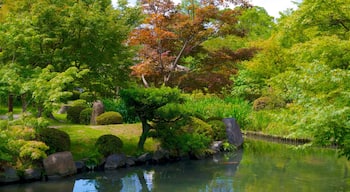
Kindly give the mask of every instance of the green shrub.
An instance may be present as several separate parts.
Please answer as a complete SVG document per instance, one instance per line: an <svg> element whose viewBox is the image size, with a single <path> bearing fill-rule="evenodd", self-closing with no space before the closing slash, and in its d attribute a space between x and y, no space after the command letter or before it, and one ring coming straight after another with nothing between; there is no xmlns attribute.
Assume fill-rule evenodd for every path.
<svg viewBox="0 0 350 192"><path fill-rule="evenodd" d="M101 125L116 124L121 124L123 123L123 119L120 113L112 111L108 111L110 112L106 112L96 117L96 121L97 125Z"/></svg>
<svg viewBox="0 0 350 192"><path fill-rule="evenodd" d="M93 93L89 92L84 92L80 94L80 99L84 100L90 103L91 103L96 100L96 97Z"/></svg>
<svg viewBox="0 0 350 192"><path fill-rule="evenodd" d="M86 125L90 124L90 123L92 112L93 109L91 108L87 108L83 109L80 113L80 118L79 116L80 124L84 124Z"/></svg>
<svg viewBox="0 0 350 192"><path fill-rule="evenodd" d="M286 103L282 100L274 96L264 96L259 98L255 100L254 99L253 105L253 109L257 111L264 109L269 109L280 108L284 106L285 104Z"/></svg>
<svg viewBox="0 0 350 192"><path fill-rule="evenodd" d="M159 123L155 125L157 131L161 142L162 147L171 151L176 155L191 154L198 154L199 152L203 152L208 148L212 141L212 134L213 134L211 126L203 121L197 118L193 117L186 117L181 119L174 122L163 123Z"/></svg>
<svg viewBox="0 0 350 192"><path fill-rule="evenodd" d="M80 122L80 113L87 107L81 106L72 106L68 108L67 113L67 119L69 122L79 124Z"/></svg>
<svg viewBox="0 0 350 192"><path fill-rule="evenodd" d="M122 140L118 137L114 135L108 134L104 135L103 135L98 138L95 144L96 149L97 147L98 152L102 154L105 157L115 153L120 153L123 146L123 144Z"/></svg>
<svg viewBox="0 0 350 192"><path fill-rule="evenodd" d="M47 151L48 155L53 153L65 151L69 151L70 149L70 139L69 135L65 132L58 129L50 128L43 128L45 129L41 129L38 136L38 139L43 142L48 146L49 146L49 150Z"/></svg>
<svg viewBox="0 0 350 192"><path fill-rule="evenodd" d="M126 106L124 101L121 99L103 99L103 103L105 108L105 111L114 111L118 112L122 115L123 119L123 122L128 123L133 123L140 122L140 121L136 113L133 111L128 110Z"/></svg>
<svg viewBox="0 0 350 192"><path fill-rule="evenodd" d="M208 122L207 123L212 126L213 132L213 139L217 141L222 140L228 139L227 138L226 131L226 127L222 120L217 120L213 119L215 120L208 120Z"/></svg>

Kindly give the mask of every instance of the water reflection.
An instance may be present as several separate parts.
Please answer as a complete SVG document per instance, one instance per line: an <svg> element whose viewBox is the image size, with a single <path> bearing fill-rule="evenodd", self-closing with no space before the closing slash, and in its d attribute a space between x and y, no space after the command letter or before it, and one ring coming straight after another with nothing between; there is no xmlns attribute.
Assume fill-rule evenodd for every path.
<svg viewBox="0 0 350 192"><path fill-rule="evenodd" d="M62 180L0 187L0 191L9 192L18 192L45 191L56 192L60 191L89 192L114 192L118 191L125 192L170 192L174 191L189 192L232 192L243 191L247 192L264 191L308 192L321 191L350 191L350 177L348 171L350 167L350 162L342 158L340 160L334 150L325 150L315 149L299 150L281 145L250 142L245 147L244 151L239 151L236 153L222 154L216 155L210 159L195 161L184 161L163 165L135 167L103 172L91 172Z"/></svg>

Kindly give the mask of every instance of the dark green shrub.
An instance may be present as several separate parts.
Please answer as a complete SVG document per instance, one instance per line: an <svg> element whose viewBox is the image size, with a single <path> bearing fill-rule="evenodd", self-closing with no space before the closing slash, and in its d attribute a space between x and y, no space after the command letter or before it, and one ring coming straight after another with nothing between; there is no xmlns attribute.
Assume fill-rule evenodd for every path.
<svg viewBox="0 0 350 192"><path fill-rule="evenodd" d="M128 110L126 106L124 101L121 99L103 99L103 103L105 108L105 111L114 111L118 112L122 115L123 119L123 122L128 123L133 123L140 122L140 121L137 115L134 111Z"/></svg>
<svg viewBox="0 0 350 192"><path fill-rule="evenodd" d="M79 106L72 106L68 108L67 113L67 120L70 122L78 124L80 123L80 113L87 107Z"/></svg>
<svg viewBox="0 0 350 192"><path fill-rule="evenodd" d="M162 147L169 150L177 155L190 154L197 154L204 151L208 148L212 141L212 134L213 134L211 126L203 121L197 118L193 117L185 117L181 119L174 122L163 123L159 123L155 125L158 133L158 138L160 139Z"/></svg>
<svg viewBox="0 0 350 192"><path fill-rule="evenodd" d="M87 108L83 109L80 113L80 118L79 116L80 124L84 124L86 125L90 124L90 123L92 112L93 109L91 108Z"/></svg>
<svg viewBox="0 0 350 192"><path fill-rule="evenodd" d="M227 139L226 132L226 127L222 120L210 120L207 122L210 126L211 125L213 132L213 139L217 141L222 140L223 140Z"/></svg>
<svg viewBox="0 0 350 192"><path fill-rule="evenodd" d="M116 124L121 124L123 123L123 119L120 113L112 111L108 111L110 112L106 112L96 117L96 121L97 125L101 125Z"/></svg>
<svg viewBox="0 0 350 192"><path fill-rule="evenodd" d="M49 146L49 150L47 152L48 155L58 152L67 151L71 150L70 149L70 139L69 135L65 132L58 129L52 128L44 128L40 130L38 134L38 139L43 142L48 146Z"/></svg>
<svg viewBox="0 0 350 192"><path fill-rule="evenodd" d="M88 105L85 100L80 99L72 102L70 107L68 108L67 113L67 120L70 122L78 124L80 123L80 115L81 111L88 107Z"/></svg>
<svg viewBox="0 0 350 192"><path fill-rule="evenodd" d="M90 103L91 103L96 100L96 97L93 93L89 92L84 92L80 94L80 99L84 100Z"/></svg>
<svg viewBox="0 0 350 192"><path fill-rule="evenodd" d="M96 149L97 147L98 152L102 154L105 157L115 153L120 153L123 146L123 144L122 140L118 137L114 135L108 134L104 135L103 135L98 138L95 144Z"/></svg>

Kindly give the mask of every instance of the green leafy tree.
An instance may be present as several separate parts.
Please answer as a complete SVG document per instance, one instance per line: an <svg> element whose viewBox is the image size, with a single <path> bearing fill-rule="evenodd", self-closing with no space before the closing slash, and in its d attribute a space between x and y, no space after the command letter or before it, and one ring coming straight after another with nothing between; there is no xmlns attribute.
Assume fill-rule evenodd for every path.
<svg viewBox="0 0 350 192"><path fill-rule="evenodd" d="M160 108L171 103L178 103L182 100L180 90L174 88L164 87L159 88L143 88L125 89L121 90L120 94L125 103L129 109L135 112L139 118L142 124L142 133L139 140L138 145L138 149L142 150L148 134L152 127L150 122L156 119L156 111Z"/></svg>

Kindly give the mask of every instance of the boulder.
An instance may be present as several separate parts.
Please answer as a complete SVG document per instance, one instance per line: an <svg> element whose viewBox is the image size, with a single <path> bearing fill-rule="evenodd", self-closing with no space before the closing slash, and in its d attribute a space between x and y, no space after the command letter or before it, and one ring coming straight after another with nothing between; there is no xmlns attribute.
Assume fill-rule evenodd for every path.
<svg viewBox="0 0 350 192"><path fill-rule="evenodd" d="M92 125L96 125L96 117L102 114L103 112L104 114L104 106L102 102L103 101L97 100L99 101L96 101L93 103L93 107L91 108L93 108L90 122Z"/></svg>
<svg viewBox="0 0 350 192"><path fill-rule="evenodd" d="M105 163L104 168L107 170L116 169L120 167L122 167L126 165L127 158L126 155L122 154L113 154L109 156L108 156Z"/></svg>
<svg viewBox="0 0 350 192"><path fill-rule="evenodd" d="M238 124L234 118L224 118L223 121L225 124L226 128L226 132L229 143L234 145L237 147L241 147L243 143L243 137L242 133Z"/></svg>
<svg viewBox="0 0 350 192"><path fill-rule="evenodd" d="M17 174L17 172L14 168L10 167L5 167L1 169L0 170L0 184L3 183L8 183L17 182L21 179L20 178Z"/></svg>
<svg viewBox="0 0 350 192"><path fill-rule="evenodd" d="M152 154L150 153L145 153L143 154L137 158L137 162L141 164L143 164L149 162L151 159L152 161Z"/></svg>
<svg viewBox="0 0 350 192"><path fill-rule="evenodd" d="M214 151L215 152L220 152L222 148L223 142L224 141L214 141L211 146L210 149Z"/></svg>
<svg viewBox="0 0 350 192"><path fill-rule="evenodd" d="M134 157L128 157L126 161L126 166L129 167L134 166L136 163L137 159Z"/></svg>
<svg viewBox="0 0 350 192"><path fill-rule="evenodd" d="M46 159L43 160L43 163L46 175L50 178L50 177L54 178L55 177L62 177L75 174L77 173L77 169L74 161L71 152L66 151L64 152L60 152L49 155Z"/></svg>
<svg viewBox="0 0 350 192"><path fill-rule="evenodd" d="M165 150L161 149L160 149L156 151L155 151L152 157L152 161L155 163L162 163L168 160L169 158L169 152Z"/></svg>
<svg viewBox="0 0 350 192"><path fill-rule="evenodd" d="M70 106L68 105L62 105L58 111L57 113L59 114L63 114L67 113L67 109L68 110Z"/></svg>
<svg viewBox="0 0 350 192"><path fill-rule="evenodd" d="M29 169L25 169L24 174L23 176L24 180L41 180L42 178L42 169L38 168L31 168Z"/></svg>
<svg viewBox="0 0 350 192"><path fill-rule="evenodd" d="M87 166L86 166L84 161L77 161L76 160L75 165L77 169L77 173L81 173L86 171L88 169Z"/></svg>

